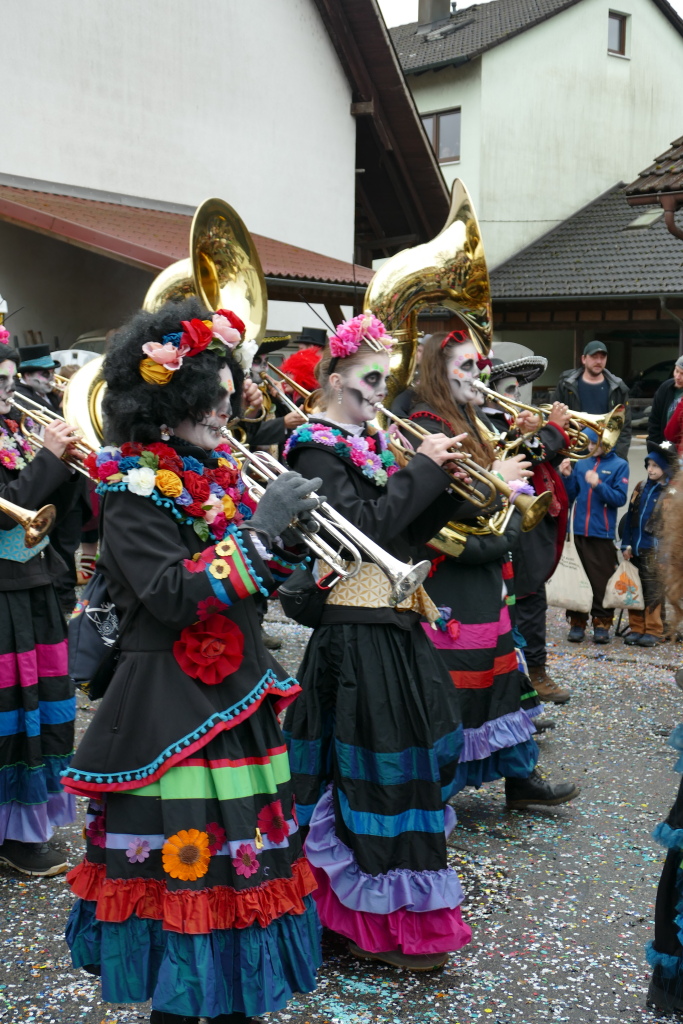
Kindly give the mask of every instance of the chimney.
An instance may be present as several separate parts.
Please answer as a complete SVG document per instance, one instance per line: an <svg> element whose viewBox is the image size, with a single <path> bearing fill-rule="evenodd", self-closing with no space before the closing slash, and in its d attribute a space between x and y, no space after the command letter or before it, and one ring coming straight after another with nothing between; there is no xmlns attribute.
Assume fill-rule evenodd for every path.
<svg viewBox="0 0 683 1024"><path fill-rule="evenodd" d="M451 5L450 0L419 0L418 19L418 23L420 27L427 26L449 19L451 11Z"/></svg>

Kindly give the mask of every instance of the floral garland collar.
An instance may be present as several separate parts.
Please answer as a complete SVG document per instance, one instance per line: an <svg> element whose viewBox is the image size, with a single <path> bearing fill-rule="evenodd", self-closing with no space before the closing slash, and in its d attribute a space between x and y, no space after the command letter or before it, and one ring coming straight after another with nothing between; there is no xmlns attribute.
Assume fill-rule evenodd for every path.
<svg viewBox="0 0 683 1024"><path fill-rule="evenodd" d="M12 470L21 470L34 458L35 452L31 444L22 434L18 423L9 417L0 418L0 466Z"/></svg>
<svg viewBox="0 0 683 1024"><path fill-rule="evenodd" d="M252 517L253 507L245 501L245 490L237 463L226 444L219 445L213 453L218 465L209 467L193 456L182 456L170 446L160 442L145 446L138 443L125 443L119 448L108 446L86 457L85 464L92 478L98 482L97 492L101 494L111 491L127 490L134 494L150 498L161 507L168 508L181 524L189 524L203 541L222 540L230 523L238 525Z"/></svg>
<svg viewBox="0 0 683 1024"><path fill-rule="evenodd" d="M285 445L284 454L286 459L292 449L302 444L317 444L333 450L335 454L348 461L359 469L374 484L379 487L384 487L389 477L399 470L394 454L388 448L388 437L383 431L378 431L372 436L345 436L343 432L325 423L311 421L295 429Z"/></svg>

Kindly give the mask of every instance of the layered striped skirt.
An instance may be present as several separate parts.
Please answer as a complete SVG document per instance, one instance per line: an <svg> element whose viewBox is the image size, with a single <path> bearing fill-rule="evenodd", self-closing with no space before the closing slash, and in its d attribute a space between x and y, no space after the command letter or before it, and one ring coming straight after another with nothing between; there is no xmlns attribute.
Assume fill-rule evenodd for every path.
<svg viewBox="0 0 683 1024"><path fill-rule="evenodd" d="M299 822L310 826L305 848L318 885L315 897L323 924L369 951L399 950L408 954L456 951L470 940L471 931L462 921L459 907L464 897L456 873L448 867L446 839L455 823L455 814L446 803L453 792L462 739L456 692L419 625L407 631L391 624L321 626L312 636L299 673L303 693L288 710L285 723Z"/></svg>
<svg viewBox="0 0 683 1024"><path fill-rule="evenodd" d="M47 841L55 828L75 819L75 799L63 791L59 773L70 764L74 741L75 696L68 674L65 622L53 587L49 585L19 591L0 591L0 844L7 839L30 843Z"/></svg>

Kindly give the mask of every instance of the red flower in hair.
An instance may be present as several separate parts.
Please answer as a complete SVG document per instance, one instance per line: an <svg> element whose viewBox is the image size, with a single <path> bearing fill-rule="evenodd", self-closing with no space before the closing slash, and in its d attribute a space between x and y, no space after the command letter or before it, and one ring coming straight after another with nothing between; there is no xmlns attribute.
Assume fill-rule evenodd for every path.
<svg viewBox="0 0 683 1024"><path fill-rule="evenodd" d="M283 842L289 834L289 825L285 819L284 814L280 800L276 800L261 809L258 815L258 827L261 832L267 835L268 839L275 844L279 844Z"/></svg>
<svg viewBox="0 0 683 1024"><path fill-rule="evenodd" d="M224 309L220 309L216 310L216 315L224 316L229 322L231 326L241 334L243 334L245 330L245 324L235 313L230 310Z"/></svg>
<svg viewBox="0 0 683 1024"><path fill-rule="evenodd" d="M212 326L208 325L202 320L195 318L189 321L181 321L184 331L181 340L181 345L189 345L188 358L193 356L205 350L211 342L213 337Z"/></svg>
<svg viewBox="0 0 683 1024"><path fill-rule="evenodd" d="M235 623L221 614L213 614L206 619L183 629L178 640L173 644L173 654L182 670L188 675L207 685L217 685L239 668L243 659L244 635Z"/></svg>
<svg viewBox="0 0 683 1024"><path fill-rule="evenodd" d="M201 475L188 469L184 474L183 481L186 488L195 502L202 504L208 500L211 493L208 481Z"/></svg>

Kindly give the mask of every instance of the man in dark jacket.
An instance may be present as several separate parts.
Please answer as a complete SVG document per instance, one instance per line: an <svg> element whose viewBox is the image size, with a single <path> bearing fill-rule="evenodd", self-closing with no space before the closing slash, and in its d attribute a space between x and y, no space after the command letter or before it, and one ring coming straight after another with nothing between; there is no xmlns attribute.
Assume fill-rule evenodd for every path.
<svg viewBox="0 0 683 1024"><path fill-rule="evenodd" d="M648 445L661 444L664 440L664 430L676 407L683 394L683 354L676 361L673 371L673 377L663 382L655 393L648 423Z"/></svg>
<svg viewBox="0 0 683 1024"><path fill-rule="evenodd" d="M614 450L619 457L627 459L631 436L631 412L629 404L629 389L623 380L606 369L607 349L603 342L596 340L587 344L584 349L581 368L563 372L551 401L564 403L571 410L600 415L608 412L617 405L622 404L626 406L626 416L624 425Z"/></svg>

